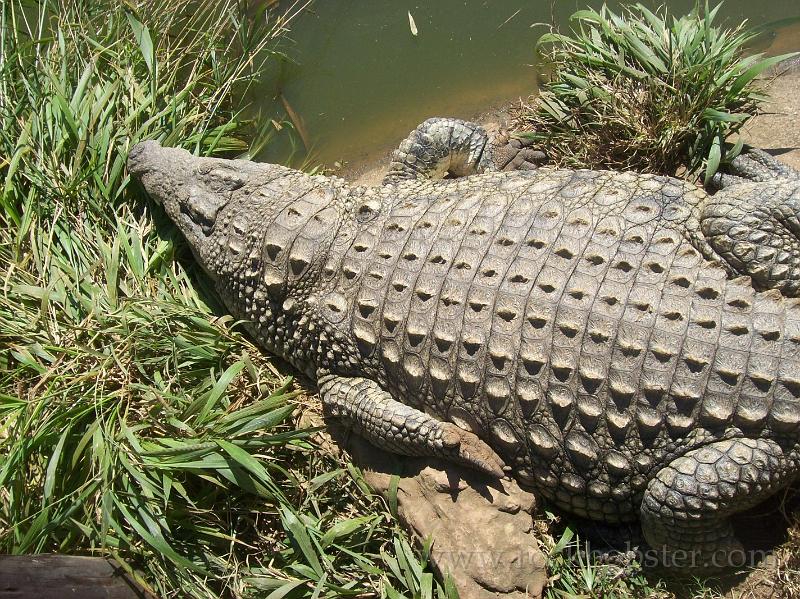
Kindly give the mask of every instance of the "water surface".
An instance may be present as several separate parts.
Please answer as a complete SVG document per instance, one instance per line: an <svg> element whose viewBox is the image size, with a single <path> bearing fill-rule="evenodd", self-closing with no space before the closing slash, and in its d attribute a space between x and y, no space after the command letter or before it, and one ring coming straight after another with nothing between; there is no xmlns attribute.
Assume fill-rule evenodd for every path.
<svg viewBox="0 0 800 599"><path fill-rule="evenodd" d="M491 107L531 95L536 87L535 43L551 22L566 32L569 14L588 5L599 9L603 2L592 0L431 0L427 2L364 0L317 1L292 24L291 41L284 49L292 60L275 67L264 79L257 97L263 116L286 120L288 111L294 119L301 121L306 144L311 146L313 160L331 166L337 163L358 164L395 146L413 127L429 116L452 116L472 118ZM720 15L732 25L746 18L754 26L800 15L799 0L726 0ZM281 163L292 157L296 163L307 156L302 141L294 135L294 147L285 133L258 158ZM800 29L795 25L772 33L777 51L800 50ZM668 0L672 14L683 14L694 6L694 0ZM408 12L413 16L419 35L411 35ZM614 8L626 2L607 2ZM765 36L764 48L769 45L770 36ZM660 3L644 2L653 8Z"/></svg>

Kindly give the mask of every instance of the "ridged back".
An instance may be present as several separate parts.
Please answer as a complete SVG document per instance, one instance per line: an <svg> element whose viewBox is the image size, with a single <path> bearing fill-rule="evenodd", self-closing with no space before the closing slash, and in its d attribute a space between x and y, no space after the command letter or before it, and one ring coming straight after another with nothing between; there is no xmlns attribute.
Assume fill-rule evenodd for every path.
<svg viewBox="0 0 800 599"><path fill-rule="evenodd" d="M773 293L756 293L747 279L730 280L722 267L703 257L696 209L707 196L700 190L670 178L606 172L540 170L533 173L483 175L444 183L409 183L383 188L383 211L356 227L347 246L330 254L325 270L338 274L321 288L321 306L334 297L344 309L335 326L353 341L364 375L376 378L401 400L479 433L513 466L519 478L555 495L557 488L579 513L610 509L609 520L630 510L629 499L667 459L707 440L737 434L777 437L793 445L800 416L796 401L800 389L799 310ZM594 502L592 498L616 497L616 507ZM573 496L587 495L585 507L574 505Z"/></svg>

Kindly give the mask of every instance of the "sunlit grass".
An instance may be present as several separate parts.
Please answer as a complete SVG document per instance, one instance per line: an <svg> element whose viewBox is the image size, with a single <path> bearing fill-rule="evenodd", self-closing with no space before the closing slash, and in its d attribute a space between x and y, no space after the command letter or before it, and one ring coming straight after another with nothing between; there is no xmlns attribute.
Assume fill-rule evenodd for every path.
<svg viewBox="0 0 800 599"><path fill-rule="evenodd" d="M604 5L599 11L589 8L572 15L572 34L548 33L539 39L538 48L552 72L535 99L517 114L517 128L545 151L553 163L572 167L622 169L671 175L681 172L709 180L721 164L739 154L741 144L725 145L758 110L763 91L757 76L790 55L765 58L760 54L746 55L747 48L759 34L743 24L727 29L715 24L722 4L703 10L698 2L689 14L673 18L664 7L655 13L638 3L617 14Z"/></svg>
<svg viewBox="0 0 800 599"><path fill-rule="evenodd" d="M274 596L308 597L445 595L377 497L369 492L356 470L315 449L310 430L297 427L298 414L309 404L293 383L214 306L214 298L172 225L129 179L125 164L128 151L137 141L153 138L203 154L240 154L269 141L271 122L263 130L241 119L236 107L266 60L274 60L275 46L299 4L280 11L251 10L244 2L171 0L116 3L110 0L10 0L0 5L0 432L0 552L17 554L46 552L111 555L159 597Z"/></svg>
<svg viewBox="0 0 800 599"><path fill-rule="evenodd" d="M553 538L551 529L542 534L542 545L548 556L548 568L552 583L544 592L545 599L561 599L567 597L601 597L605 599L669 599L674 596L666 590L661 582L652 583L645 577L642 567L637 562L630 560L626 563L603 563L598 560L596 554L592 554L590 544L583 542L573 529L568 526L557 536Z"/></svg>

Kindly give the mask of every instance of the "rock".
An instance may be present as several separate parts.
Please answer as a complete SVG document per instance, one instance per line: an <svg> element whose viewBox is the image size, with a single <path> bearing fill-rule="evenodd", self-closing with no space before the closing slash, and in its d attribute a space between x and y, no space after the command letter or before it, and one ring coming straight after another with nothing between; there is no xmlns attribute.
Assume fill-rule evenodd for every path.
<svg viewBox="0 0 800 599"><path fill-rule="evenodd" d="M458 589L461 599L540 598L547 580L545 555L539 549L533 531L533 513L537 502L533 494L520 488L516 481L506 479L493 482L478 473L443 461L417 458L402 458L377 449L357 435L345 435L339 427L331 427L338 442L345 444L356 464L363 469L366 483L387 498L393 474L401 473L397 493L397 516L419 542L432 537L431 562L442 577L449 573Z"/></svg>

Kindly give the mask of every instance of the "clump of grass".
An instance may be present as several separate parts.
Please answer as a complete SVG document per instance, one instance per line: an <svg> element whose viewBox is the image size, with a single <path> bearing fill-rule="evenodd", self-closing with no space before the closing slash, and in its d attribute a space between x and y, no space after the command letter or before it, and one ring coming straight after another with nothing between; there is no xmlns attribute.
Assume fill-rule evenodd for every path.
<svg viewBox="0 0 800 599"><path fill-rule="evenodd" d="M591 552L589 544L583 542L568 525L557 538L546 532L541 537L541 543L548 557L548 568L551 582L545 591L545 599L562 599L566 597L596 597L606 599L670 599L674 595L665 589L663 583L651 584L644 575L641 566L632 558L626 559L627 563L602 563L597 554Z"/></svg>
<svg viewBox="0 0 800 599"><path fill-rule="evenodd" d="M549 580L543 594L545 599L589 598L608 599L675 599L676 595L663 580L652 580L645 575L646 570L638 560L642 557L636 546L622 552L603 545L599 549L576 534L576 525L560 516L545 510L534 521L535 536L539 546L546 557ZM694 584L686 588L693 597L700 586Z"/></svg>
<svg viewBox="0 0 800 599"><path fill-rule="evenodd" d="M617 14L607 8L581 10L572 15L572 36L553 32L541 36L537 48L552 67L551 79L542 86L539 96L517 114L517 128L543 148L555 164L576 167L624 169L673 175L681 170L709 181L722 162L732 159L742 149L740 144L727 148L725 141L756 114L763 94L756 77L789 55L765 58L761 55L744 56L747 47L759 33L746 29L745 24L729 29L714 25L721 5L701 10L698 3L689 14L675 19L663 8L656 14L638 3Z"/></svg>
<svg viewBox="0 0 800 599"><path fill-rule="evenodd" d="M114 0L8 0L0 5L0 480L0 553L50 552L112 555L159 597L230 597L453 596L433 581L423 555L411 550L380 500L368 492L356 469L315 451L308 431L295 425L306 400L229 319L214 317L213 298L173 226L131 183L124 166L130 146L150 137L206 155L243 152L257 130L240 118L237 103L272 52L296 6L280 16L249 12L242 1L167 0L118 3Z"/></svg>

